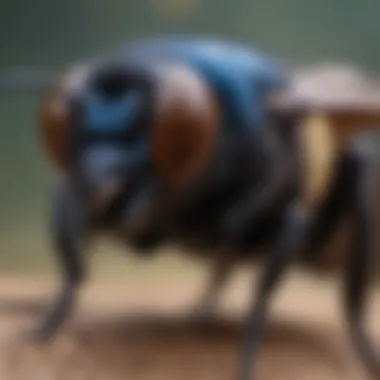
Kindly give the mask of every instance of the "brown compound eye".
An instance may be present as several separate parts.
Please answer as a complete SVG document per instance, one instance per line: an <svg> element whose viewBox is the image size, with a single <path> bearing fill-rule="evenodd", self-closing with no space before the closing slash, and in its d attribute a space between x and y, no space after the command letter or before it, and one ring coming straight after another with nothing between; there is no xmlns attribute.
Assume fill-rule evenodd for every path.
<svg viewBox="0 0 380 380"><path fill-rule="evenodd" d="M157 171L167 185L172 188L186 185L197 178L204 170L211 156L217 134L219 122L219 110L214 95L202 79L189 70L176 67L170 67L158 79L157 103L155 108L153 134L153 162Z"/></svg>
<svg viewBox="0 0 380 380"><path fill-rule="evenodd" d="M67 167L67 140L69 128L68 121L68 113L67 106L57 90L46 93L42 101L40 112L40 121L41 125L43 142L49 159L51 160L53 164L61 170L65 170Z"/></svg>
<svg viewBox="0 0 380 380"><path fill-rule="evenodd" d="M69 118L69 100L70 94L76 86L80 85L84 77L82 68L75 68L64 74L58 80L43 96L40 106L39 119L41 133L44 147L50 161L60 170L66 171L68 163L68 140L70 131Z"/></svg>

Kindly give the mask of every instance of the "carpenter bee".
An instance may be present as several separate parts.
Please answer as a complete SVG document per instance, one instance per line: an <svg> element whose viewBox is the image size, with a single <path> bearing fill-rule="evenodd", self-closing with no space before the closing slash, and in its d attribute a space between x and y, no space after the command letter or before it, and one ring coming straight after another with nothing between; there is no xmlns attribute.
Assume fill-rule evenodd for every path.
<svg viewBox="0 0 380 380"><path fill-rule="evenodd" d="M174 242L192 255L199 255L215 262L214 272L202 302L208 308L234 264L261 258L265 263L248 316L238 375L239 380L250 380L259 350L271 297L290 264L298 260L310 263L318 248L330 237L342 215L350 211L355 222L352 237L353 246L349 263L345 296L346 311L354 343L369 369L377 371L377 362L362 327L362 311L372 250L370 246L372 158L349 141L349 137L380 119L380 103L377 96L378 88L357 89L348 93L341 82L339 95L328 98L331 81L318 79L314 84L312 73L292 76L271 57L246 45L207 38L165 36L133 43L119 54L72 69L48 91L42 102L42 135L48 155L61 173L53 194L52 231L64 274L64 285L55 305L36 333L39 341L51 337L72 309L77 289L84 275L81 253L89 239L98 231L106 231L127 242L139 252L152 252L167 242ZM304 90L304 83L314 90L320 82L324 85L322 93Z"/></svg>

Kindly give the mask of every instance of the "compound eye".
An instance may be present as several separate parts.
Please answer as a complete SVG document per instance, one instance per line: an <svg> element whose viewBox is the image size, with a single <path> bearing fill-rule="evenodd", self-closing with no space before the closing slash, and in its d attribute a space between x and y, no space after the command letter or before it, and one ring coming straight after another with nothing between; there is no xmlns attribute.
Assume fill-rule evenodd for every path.
<svg viewBox="0 0 380 380"><path fill-rule="evenodd" d="M67 144L69 128L67 104L59 92L59 90L49 91L43 98L40 111L40 121L43 143L49 159L57 167L61 170L65 170L67 167L68 156L67 158Z"/></svg>
<svg viewBox="0 0 380 380"><path fill-rule="evenodd" d="M169 187L182 187L197 179L204 170L211 157L216 138L219 121L219 111L213 95L202 79L185 69L169 70L161 80L158 93L153 132L153 161L157 171Z"/></svg>
<svg viewBox="0 0 380 380"><path fill-rule="evenodd" d="M70 97L77 89L81 87L85 80L88 72L86 67L79 66L72 69L62 75L44 95L40 104L39 121L40 130L45 150L50 161L60 170L66 171L68 165L69 155L68 149L70 129Z"/></svg>

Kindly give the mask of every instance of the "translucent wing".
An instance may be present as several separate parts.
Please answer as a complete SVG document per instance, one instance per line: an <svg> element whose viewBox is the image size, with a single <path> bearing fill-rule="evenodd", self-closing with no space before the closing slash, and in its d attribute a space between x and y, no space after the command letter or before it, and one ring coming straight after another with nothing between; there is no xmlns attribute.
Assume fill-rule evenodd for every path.
<svg viewBox="0 0 380 380"><path fill-rule="evenodd" d="M349 126L355 129L368 129L380 126L380 78L371 75L351 66L336 64L326 64L297 71L291 74L289 87L283 93L277 94L270 101L270 109L281 113L296 110L307 113L317 113L327 115L337 127Z"/></svg>

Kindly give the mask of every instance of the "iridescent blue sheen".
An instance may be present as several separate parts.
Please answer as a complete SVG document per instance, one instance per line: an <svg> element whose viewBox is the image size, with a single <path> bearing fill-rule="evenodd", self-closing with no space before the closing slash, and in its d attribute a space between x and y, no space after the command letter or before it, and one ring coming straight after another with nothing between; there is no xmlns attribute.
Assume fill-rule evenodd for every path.
<svg viewBox="0 0 380 380"><path fill-rule="evenodd" d="M218 95L222 104L222 110L224 117L224 126L238 130L242 128L256 128L264 125L265 113L265 95L271 90L285 84L285 76L279 64L271 57L258 50L239 43L199 37L173 36L163 36L138 41L126 47L123 53L125 58L133 60L140 60L153 65L163 63L167 60L175 60L190 66L198 71L211 85Z"/></svg>
<svg viewBox="0 0 380 380"><path fill-rule="evenodd" d="M141 96L137 93L129 93L124 94L119 98L106 99L99 94L91 90L82 94L82 103L84 106L84 121L85 127L92 131L117 130L124 130L133 126L133 118L137 108L141 103Z"/></svg>

